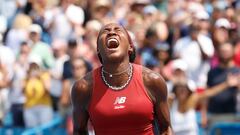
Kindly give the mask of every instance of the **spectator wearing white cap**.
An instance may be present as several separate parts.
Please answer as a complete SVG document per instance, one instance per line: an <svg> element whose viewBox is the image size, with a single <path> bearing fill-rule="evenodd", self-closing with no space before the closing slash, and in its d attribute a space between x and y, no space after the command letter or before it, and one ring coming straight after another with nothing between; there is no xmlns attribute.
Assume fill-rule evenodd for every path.
<svg viewBox="0 0 240 135"><path fill-rule="evenodd" d="M165 80L166 78L167 82L168 92L171 93L173 88L173 84L178 81L181 80L186 80L188 76L187 75L187 70L188 66L186 62L185 62L181 59L174 59L176 60L171 60L166 66L164 70Z"/></svg>
<svg viewBox="0 0 240 135"><path fill-rule="evenodd" d="M222 83L210 88L204 92L200 93L195 92L196 88L196 86L194 82L193 81L181 79L174 83L173 90L173 94L169 99L169 103L171 110L170 109L171 120L172 126L175 134L178 135L198 135L198 129L196 117L196 113L195 109L197 105L198 102L202 100L213 96L225 90L225 88L229 87L236 86L238 85L238 81L239 75L235 75L229 74L227 79Z"/></svg>
<svg viewBox="0 0 240 135"><path fill-rule="evenodd" d="M29 128L35 127L46 123L51 121L53 117L52 105L51 100L49 93L51 84L50 77L49 73L44 71L42 67L41 68L42 62L42 58L37 55L33 55L29 57L29 66L27 70L27 74L23 84L23 91L25 98L26 96L26 101L24 105L24 119L26 127Z"/></svg>
<svg viewBox="0 0 240 135"><path fill-rule="evenodd" d="M209 30L210 26L209 20L210 18L209 14L204 10L203 10L196 12L194 16L196 18L196 22L199 28L199 33L204 34L202 35L210 36Z"/></svg>
<svg viewBox="0 0 240 135"><path fill-rule="evenodd" d="M229 36L229 31L231 26L229 21L225 18L221 18L217 19L214 25L214 29L212 35L213 42L215 50L219 50L217 49L223 44L227 42L229 42L230 37ZM216 67L219 63L217 51L215 51L215 53L212 59L211 60L211 67Z"/></svg>
<svg viewBox="0 0 240 135"><path fill-rule="evenodd" d="M215 47L217 47L217 46L226 42L229 40L229 35L228 30L229 30L231 26L229 21L225 18L221 18L217 19L214 25L214 29L215 27L213 34L213 38Z"/></svg>
<svg viewBox="0 0 240 135"><path fill-rule="evenodd" d="M191 25L190 30L190 35L182 38L178 39L173 49L173 53L174 57L179 58L180 58L187 63L188 67L187 73L190 78L190 79L194 81L198 87L205 87L206 85L207 77L206 75L210 68L210 66L209 59L213 56L214 52L214 49L212 41L210 38L204 35L199 33L199 29L197 26Z"/></svg>
<svg viewBox="0 0 240 135"><path fill-rule="evenodd" d="M45 43L40 40L41 38L42 28L37 24L31 24L29 28L29 36L31 43L32 41L31 48L30 56L32 55L36 55L40 57L42 61L42 66L46 69L47 69L51 68L54 64L54 59L53 54L49 45Z"/></svg>
<svg viewBox="0 0 240 135"><path fill-rule="evenodd" d="M156 21L157 21L159 14L159 12L155 6L151 5L148 5L144 7L143 10L144 23L146 26L147 27L148 27Z"/></svg>

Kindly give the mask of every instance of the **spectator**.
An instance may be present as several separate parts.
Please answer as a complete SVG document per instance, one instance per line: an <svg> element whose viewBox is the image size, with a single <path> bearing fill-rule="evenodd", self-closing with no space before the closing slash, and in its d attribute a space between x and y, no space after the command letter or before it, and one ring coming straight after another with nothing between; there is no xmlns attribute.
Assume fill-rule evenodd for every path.
<svg viewBox="0 0 240 135"><path fill-rule="evenodd" d="M14 76L12 80L12 85L11 90L9 94L9 99L11 103L11 110L13 121L13 126L19 127L23 127L25 126L24 122L23 109L24 109L25 97L23 93L23 82L26 76L27 69L29 65L28 60L29 59L30 47L28 43L26 42L22 42L20 46L20 50L15 63L14 68Z"/></svg>
<svg viewBox="0 0 240 135"><path fill-rule="evenodd" d="M78 43L76 39L69 39L68 43L68 47L67 52L69 56L69 60L65 61L63 67L63 71L62 80L66 79L71 78L73 77L72 68L71 61L76 58L81 57L79 44Z"/></svg>
<svg viewBox="0 0 240 135"><path fill-rule="evenodd" d="M70 90L74 82L79 79L83 77L88 72L92 69L91 68L88 62L82 58L76 58L71 61L73 76L72 78L65 79L63 82L63 88L61 97L60 101L60 105L62 109L63 116L66 117L67 121L67 128L68 134L72 134L73 132L73 128L72 121L71 116L72 118L72 111L70 101ZM69 122L70 121L72 122Z"/></svg>
<svg viewBox="0 0 240 135"><path fill-rule="evenodd" d="M215 96L209 99L208 108L208 112L211 114L209 118L210 122L210 124L221 121L233 121L235 120L234 115L236 112L236 104L237 106L236 96L238 89L237 87L229 87L228 89L223 92L222 92ZM225 43L221 45L220 45L218 50L219 60L219 65L209 71L208 75L208 79L207 83L208 87L212 87L221 83L226 79L227 75L227 74L232 73L232 74L237 73L239 73L240 69L235 66L233 61L234 49L233 45L229 43Z"/></svg>
<svg viewBox="0 0 240 135"><path fill-rule="evenodd" d="M168 80L168 75L167 75L168 73L166 72L170 71L166 68L168 68L167 66L171 58L170 53L170 45L166 43L158 43L155 48L154 53L153 53L156 58L157 59L159 64L157 69L155 70L159 70L159 72L164 78L164 79Z"/></svg>
<svg viewBox="0 0 240 135"><path fill-rule="evenodd" d="M176 43L174 47L173 53L174 57L183 59L187 64L188 65L188 69L187 73L190 78L190 80L192 80L198 84L195 84L199 87L205 87L206 83L207 77L206 75L210 68L210 65L208 60L212 57L214 52L214 48L212 42L212 40L208 37L204 35L199 33L199 29L197 26L191 25L190 30L190 35L179 39Z"/></svg>
<svg viewBox="0 0 240 135"><path fill-rule="evenodd" d="M8 100L7 101L8 94L8 90L6 88L10 87L9 86L10 81L8 77L8 73L6 68L0 61L0 126L4 125L3 124L3 120L4 116L6 113L6 109L7 105L6 107Z"/></svg>
<svg viewBox="0 0 240 135"><path fill-rule="evenodd" d="M29 36L31 43L32 41L31 48L30 56L32 55L36 55L40 57L41 59L41 66L47 69L49 69L53 67L54 63L54 58L51 49L48 44L45 43L40 40L41 38L42 29L39 25L35 24L32 24L29 28Z"/></svg>
<svg viewBox="0 0 240 135"><path fill-rule="evenodd" d="M239 75L235 75L229 74L227 79L223 82L215 86L210 88L202 93L198 93L194 92L196 89L195 85L193 81L182 80L178 80L174 85L173 89L174 97L173 95L170 99L169 97L169 103L171 107L171 113L172 123L173 129L176 135L197 135L198 133L198 129L196 119L196 114L195 110L197 103L201 100L205 98L208 98L218 94L223 91L227 88L234 87L238 85Z"/></svg>
<svg viewBox="0 0 240 135"><path fill-rule="evenodd" d="M240 6L240 2L236 0L150 0L37 0L0 0L0 58L2 79L0 83L4 87L0 88L0 95L5 97L0 97L1 114L0 119L3 119L3 127L12 115L13 127L23 125L21 114L25 104L25 98L22 87L20 82L27 77L27 70L29 66L29 58L36 57L40 58L39 63L43 72L48 72L51 84L49 91L53 105L53 108L57 113L62 110L56 110L62 104L61 95L67 91L63 92L62 84L68 88L75 75L73 67L74 61L80 57L87 61L91 64L93 69L97 68L100 64L97 56L96 43L98 33L102 25L114 21L126 27L133 40L133 43L136 48L136 59L134 63L141 64L157 71L163 75L168 84L170 95L175 82L186 79L194 81L198 90L193 92L200 94L213 85L220 83L225 80L228 71L237 71L240 65ZM238 88L227 88L225 91L211 98L208 103L206 100L200 100L196 110L201 112L203 118L201 123L208 129L215 120L215 112L212 111L212 104L221 104L227 106L225 110L232 108L230 121L240 109L240 92L235 92ZM220 54L220 48L227 43L231 43L234 49L233 67L222 68L222 59L228 57ZM210 113L209 117L210 125L207 125L207 114ZM238 107L238 111L233 109Z"/></svg>
<svg viewBox="0 0 240 135"><path fill-rule="evenodd" d="M8 47L3 45L2 38L2 32L6 31L3 29L2 28L0 35L0 125L2 125L3 119L4 117L7 113L9 109L10 104L9 103L8 99L10 88L10 83L13 77L14 71L13 66L14 68L15 57L14 52Z"/></svg>
<svg viewBox="0 0 240 135"><path fill-rule="evenodd" d="M59 39L55 39L52 44L52 47L53 53L55 57L55 63L53 67L50 72L51 72L51 82L52 84L50 89L50 93L52 100L54 112L58 110L58 105L59 99L61 95L62 91L62 83L61 85L63 70L63 66L65 61L69 60L69 56L67 54L67 42L64 40Z"/></svg>
<svg viewBox="0 0 240 135"><path fill-rule="evenodd" d="M80 57L81 58L74 58L71 62L73 74L73 77L71 78L65 79L63 82L63 87L61 99L61 102L60 102L62 106L69 106L70 104L70 99L69 95L70 91L69 91L73 83L77 80L83 77L86 73L92 69L91 66L88 61L87 61Z"/></svg>
<svg viewBox="0 0 240 135"><path fill-rule="evenodd" d="M29 27L32 23L32 21L30 17L24 14L18 14L15 19L13 23L13 26L7 34L6 41L6 45L11 48L11 49L15 51L13 52L16 54L19 52L20 48L21 42L26 41L27 41L28 37L28 29Z"/></svg>
<svg viewBox="0 0 240 135"><path fill-rule="evenodd" d="M29 60L29 68L28 68L26 77L24 81L23 88L24 94L26 98L26 101L24 107L24 120L27 128L35 127L48 122L52 120L53 116L52 103L51 98L49 93L50 87L50 76L48 72L44 72L41 67L41 59L37 56L31 56Z"/></svg>

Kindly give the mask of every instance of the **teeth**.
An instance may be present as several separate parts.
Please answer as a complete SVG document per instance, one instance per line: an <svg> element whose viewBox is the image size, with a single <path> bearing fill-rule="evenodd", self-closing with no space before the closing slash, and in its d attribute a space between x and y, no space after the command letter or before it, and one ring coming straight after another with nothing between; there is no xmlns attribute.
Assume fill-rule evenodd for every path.
<svg viewBox="0 0 240 135"><path fill-rule="evenodd" d="M108 40L108 44L110 44L110 42L118 42L116 39L112 38Z"/></svg>

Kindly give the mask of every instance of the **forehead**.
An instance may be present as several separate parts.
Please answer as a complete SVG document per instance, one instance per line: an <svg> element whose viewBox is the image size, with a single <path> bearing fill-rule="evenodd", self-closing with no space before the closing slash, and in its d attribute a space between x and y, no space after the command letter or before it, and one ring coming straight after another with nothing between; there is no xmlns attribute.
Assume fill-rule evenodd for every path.
<svg viewBox="0 0 240 135"><path fill-rule="evenodd" d="M122 28L124 27L119 24L115 23L110 23L105 25L104 25L102 29L111 28L116 28L114 27L120 28L124 29Z"/></svg>

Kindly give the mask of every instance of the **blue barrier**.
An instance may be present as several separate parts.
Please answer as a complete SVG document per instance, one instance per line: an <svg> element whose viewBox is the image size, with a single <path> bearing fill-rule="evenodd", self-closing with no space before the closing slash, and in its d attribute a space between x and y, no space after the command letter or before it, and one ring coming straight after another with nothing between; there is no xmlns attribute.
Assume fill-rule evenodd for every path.
<svg viewBox="0 0 240 135"><path fill-rule="evenodd" d="M239 122L237 123L238 122L234 123L230 123L225 122L221 123L218 123L213 125L210 129L210 135L240 135L240 124Z"/></svg>
<svg viewBox="0 0 240 135"><path fill-rule="evenodd" d="M25 130L22 134L23 135L34 135L38 134L45 135L66 135L66 132L64 128L60 126L63 126L64 120L60 115L56 114L56 115L52 121L43 125L33 128Z"/></svg>
<svg viewBox="0 0 240 135"><path fill-rule="evenodd" d="M0 135L20 135L24 132L24 128L18 128L4 127L5 128L0 128Z"/></svg>

